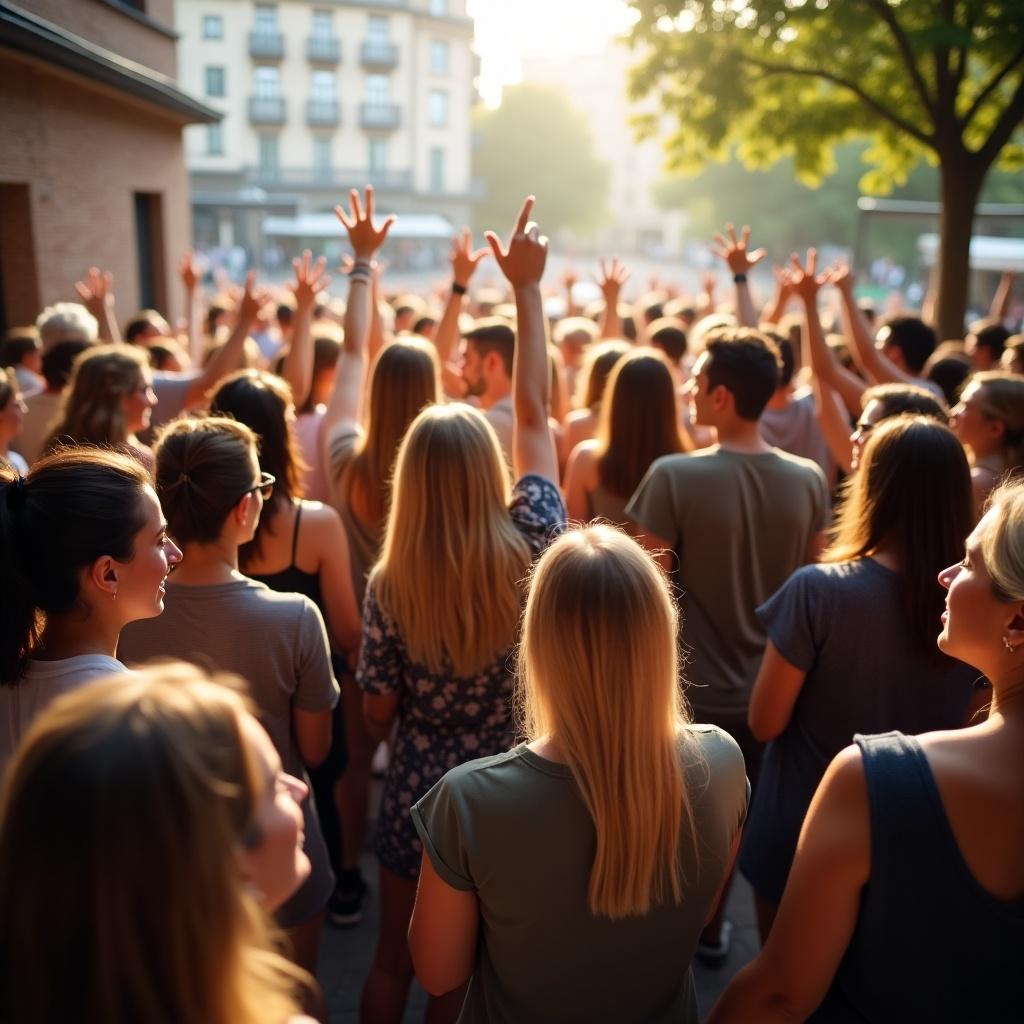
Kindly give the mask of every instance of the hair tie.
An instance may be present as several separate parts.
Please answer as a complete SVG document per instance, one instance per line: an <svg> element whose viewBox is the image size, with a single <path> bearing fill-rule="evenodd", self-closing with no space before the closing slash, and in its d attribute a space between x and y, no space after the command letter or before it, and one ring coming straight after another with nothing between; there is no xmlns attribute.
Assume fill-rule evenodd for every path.
<svg viewBox="0 0 1024 1024"><path fill-rule="evenodd" d="M7 507L11 510L21 509L24 506L26 498L26 482L25 478L18 474L9 482L6 494L6 499Z"/></svg>
<svg viewBox="0 0 1024 1024"><path fill-rule="evenodd" d="M182 471L177 482L179 484L191 484L191 479L187 473L183 472Z"/></svg>

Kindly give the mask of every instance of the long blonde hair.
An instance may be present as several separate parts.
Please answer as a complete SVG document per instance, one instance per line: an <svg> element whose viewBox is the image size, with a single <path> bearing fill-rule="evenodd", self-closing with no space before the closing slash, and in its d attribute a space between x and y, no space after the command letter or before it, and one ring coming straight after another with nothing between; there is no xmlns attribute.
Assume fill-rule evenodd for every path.
<svg viewBox="0 0 1024 1024"><path fill-rule="evenodd" d="M999 443L1007 471L1018 472L1024 467L1024 376L1002 371L983 371L972 375L967 386L976 385L975 400L980 411L987 419L1001 422L1004 426L1004 433Z"/></svg>
<svg viewBox="0 0 1024 1024"><path fill-rule="evenodd" d="M0 808L0 1018L11 1024L55 1024L69 1020L110 1023L200 1021L210 1024L279 1024L297 1012L296 988L309 978L274 951L268 919L242 886L237 853L256 840L254 818L266 782L242 732L245 699L188 665L166 665L90 684L55 701L34 723L7 773ZM44 964L61 964L58 984L39 967Z"/></svg>
<svg viewBox="0 0 1024 1024"><path fill-rule="evenodd" d="M658 905L681 902L684 893L679 839L685 821L692 837L693 821L681 763L687 713L682 695L677 640L677 614L664 577L636 542L615 528L598 524L568 532L551 545L535 567L526 608L520 652L518 701L524 733L530 740L549 735L557 737L596 828L596 850L587 890L591 913L611 918L642 915Z"/></svg>
<svg viewBox="0 0 1024 1024"><path fill-rule="evenodd" d="M369 579L382 609L397 624L410 656L433 672L452 671L462 677L479 671L512 646L521 607L521 583L530 565L530 551L509 516L510 478L497 436L483 415L466 405L428 406L415 418L401 445L396 462L391 503L381 557Z"/></svg>

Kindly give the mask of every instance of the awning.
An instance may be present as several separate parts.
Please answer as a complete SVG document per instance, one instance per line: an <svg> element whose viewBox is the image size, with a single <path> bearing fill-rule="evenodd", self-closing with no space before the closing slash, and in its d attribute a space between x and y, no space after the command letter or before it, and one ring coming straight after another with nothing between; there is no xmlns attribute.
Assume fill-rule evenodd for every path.
<svg viewBox="0 0 1024 1024"><path fill-rule="evenodd" d="M973 236L970 245L970 268L974 270L993 271L999 272L1006 271L1024 272L1024 238L1014 238L991 236ZM939 247L939 237L936 233L922 234L918 239L917 248L924 264L929 266L934 265L937 259Z"/></svg>
<svg viewBox="0 0 1024 1024"><path fill-rule="evenodd" d="M344 229L334 214L308 213L292 217L266 217L262 225L264 237L299 238L336 238L344 236ZM455 229L449 221L437 214L399 214L388 235L389 240L449 240L455 236Z"/></svg>

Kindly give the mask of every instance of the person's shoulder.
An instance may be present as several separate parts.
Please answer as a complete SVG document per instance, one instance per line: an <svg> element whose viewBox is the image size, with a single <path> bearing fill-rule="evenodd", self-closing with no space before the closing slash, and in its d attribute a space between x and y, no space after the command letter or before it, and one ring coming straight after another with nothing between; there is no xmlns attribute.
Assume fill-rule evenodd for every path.
<svg viewBox="0 0 1024 1024"><path fill-rule="evenodd" d="M827 487L826 477L819 465L811 459L775 448L771 451L778 461L776 465L779 472L789 476L794 480L802 480L816 488L822 486Z"/></svg>
<svg viewBox="0 0 1024 1024"><path fill-rule="evenodd" d="M318 501L304 499L301 504L302 527L313 531L315 535L333 538L341 527L341 517L335 508Z"/></svg>
<svg viewBox="0 0 1024 1024"><path fill-rule="evenodd" d="M682 756L686 768L723 792L733 792L737 799L746 792L747 780L745 758L736 740L722 728L708 723L690 723L682 735Z"/></svg>
<svg viewBox="0 0 1024 1024"><path fill-rule="evenodd" d="M444 784L450 791L468 793L497 772L502 772L509 767L518 768L524 765L523 751L527 748L521 745L510 750L498 754L467 761L449 770L443 777Z"/></svg>

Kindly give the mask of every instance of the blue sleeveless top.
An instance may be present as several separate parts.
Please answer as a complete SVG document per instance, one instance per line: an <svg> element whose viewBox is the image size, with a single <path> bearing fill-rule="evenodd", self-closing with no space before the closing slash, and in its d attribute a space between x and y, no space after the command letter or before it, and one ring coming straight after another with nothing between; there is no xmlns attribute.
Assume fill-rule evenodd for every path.
<svg viewBox="0 0 1024 1024"><path fill-rule="evenodd" d="M855 739L862 753L870 807L871 869L855 931L830 991L818 1011L808 1019L816 1024L938 1022L992 1024L1024 1021L1024 899L1009 903L996 899L977 882L964 860L946 816L937 784L917 739L896 732Z"/></svg>

